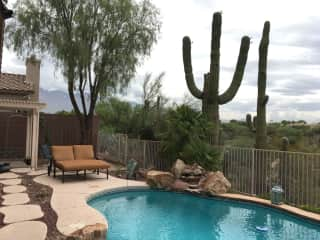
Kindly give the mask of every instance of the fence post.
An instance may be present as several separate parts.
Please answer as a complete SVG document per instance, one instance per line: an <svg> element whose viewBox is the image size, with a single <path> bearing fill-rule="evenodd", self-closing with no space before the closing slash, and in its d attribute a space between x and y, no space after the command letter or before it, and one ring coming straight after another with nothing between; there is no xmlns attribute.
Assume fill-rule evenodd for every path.
<svg viewBox="0 0 320 240"><path fill-rule="evenodd" d="M143 144L143 164L145 170L146 168L146 142L144 139Z"/></svg>
<svg viewBox="0 0 320 240"><path fill-rule="evenodd" d="M128 151L128 135L125 135L125 150L124 148L125 152L125 160L124 158L126 165L128 162L128 155L127 157Z"/></svg>
<svg viewBox="0 0 320 240"><path fill-rule="evenodd" d="M115 135L118 137L118 159L121 163L122 161L120 157L120 153L121 143L121 138L120 134Z"/></svg>
<svg viewBox="0 0 320 240"><path fill-rule="evenodd" d="M254 173L255 163L254 165L255 159L255 149L250 150L252 151L252 155L251 160L252 158L251 162L252 160L251 167L252 165L251 170L251 194L254 195L254 186L255 184L254 179L255 181L254 177Z"/></svg>

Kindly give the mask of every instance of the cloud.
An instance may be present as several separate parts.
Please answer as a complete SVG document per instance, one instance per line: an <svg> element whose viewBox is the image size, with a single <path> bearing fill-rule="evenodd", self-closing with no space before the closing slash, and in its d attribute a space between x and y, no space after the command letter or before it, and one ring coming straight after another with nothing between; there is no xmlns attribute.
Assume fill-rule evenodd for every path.
<svg viewBox="0 0 320 240"><path fill-rule="evenodd" d="M299 74L295 75L291 75L289 80L284 79L283 83L271 89L273 92L277 92L283 95L284 96L292 96L301 97L305 96L309 94L317 94L320 89L320 77L318 76L306 75L302 74Z"/></svg>
<svg viewBox="0 0 320 240"><path fill-rule="evenodd" d="M223 11L223 21L222 28L220 70L220 93L229 87L232 79L239 51L241 37L247 35L251 37L251 42L245 74L240 88L235 98L229 103L220 107L222 119L228 119L235 118L244 119L246 112L256 112L258 65L258 50L264 21L270 20L271 24L267 79L267 94L271 97L267 107L268 120L295 119L304 118L309 121L319 121L320 112L318 108L320 100L320 47L320 19L318 11L320 4L318 0L308 0L304 2L293 0L263 0L259 1L253 0L232 1L214 0L181 0L173 1L153 0L154 4L159 7L163 23L161 37L153 49L151 56L145 59L144 63L138 68L137 75L122 98L137 102L141 102L142 86L142 80L145 72L151 72L155 75L163 71L167 72L163 81L163 90L165 95L178 102L182 100L185 93L189 93L185 79L182 58L182 39L186 34L192 38L192 60L195 80L199 89L203 89L203 74L209 71L210 61L210 48L212 15L214 11ZM66 92L66 84L59 71L48 60L43 60L41 67L41 87L47 90L60 90ZM25 73L24 61L18 60L12 51L5 50L4 55L3 69L10 72Z"/></svg>

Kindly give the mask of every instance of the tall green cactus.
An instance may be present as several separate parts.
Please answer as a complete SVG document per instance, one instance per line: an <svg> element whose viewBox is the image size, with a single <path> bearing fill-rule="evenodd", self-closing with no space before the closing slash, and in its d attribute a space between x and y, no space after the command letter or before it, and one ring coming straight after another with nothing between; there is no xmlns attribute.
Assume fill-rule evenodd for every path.
<svg viewBox="0 0 320 240"><path fill-rule="evenodd" d="M219 95L219 84L220 62L220 43L222 19L220 11L213 14L212 27L210 69L209 73L204 74L204 84L203 91L198 89L194 81L191 58L191 39L187 36L183 38L183 59L186 82L191 94L195 97L202 100L202 111L213 124L212 141L213 145L219 145L219 132L220 126L219 109L219 105L225 104L232 100L236 94L241 84L247 59L250 43L250 38L245 35L242 39L236 69L230 86L223 94Z"/></svg>
<svg viewBox="0 0 320 240"><path fill-rule="evenodd" d="M247 125L250 130L250 131L255 132L256 132L256 121L257 117L255 116L254 115L253 120L251 114L247 114L246 117L246 121Z"/></svg>
<svg viewBox="0 0 320 240"><path fill-rule="evenodd" d="M266 107L269 98L266 94L266 90L267 68L267 61L269 41L270 24L269 20L264 23L263 33L259 48L259 61L258 65L259 69L258 76L258 87L257 110L256 134L256 149L263 149L267 147L267 135L266 112Z"/></svg>

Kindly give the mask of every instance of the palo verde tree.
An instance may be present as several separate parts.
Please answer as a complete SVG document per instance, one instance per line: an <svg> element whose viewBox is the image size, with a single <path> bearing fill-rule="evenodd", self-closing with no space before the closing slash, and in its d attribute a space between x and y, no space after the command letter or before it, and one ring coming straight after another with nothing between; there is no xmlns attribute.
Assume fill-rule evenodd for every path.
<svg viewBox="0 0 320 240"><path fill-rule="evenodd" d="M167 100L164 96L162 92L162 82L164 75L165 77L165 72L161 72L160 74L153 79L152 78L152 73L146 73L143 82L142 90L143 90L142 96L143 106L143 123L142 125L144 126L148 119L150 110L152 110L156 109L157 113L160 113L160 105L167 102Z"/></svg>
<svg viewBox="0 0 320 240"><path fill-rule="evenodd" d="M196 86L193 75L191 56L191 40L187 36L183 38L183 59L186 83L191 93L194 97L202 100L202 111L207 118L213 123L212 136L212 145L219 145L220 118L219 115L219 106L227 103L234 98L241 84L247 60L250 43L249 37L245 36L242 39L237 63L231 84L227 90L223 94L219 94L220 68L220 43L221 33L222 17L220 11L213 14L211 43L210 68L210 72L204 75L204 86L202 91Z"/></svg>
<svg viewBox="0 0 320 240"><path fill-rule="evenodd" d="M35 52L51 57L59 68L61 68L67 83L69 96L75 112L79 119L81 125L83 142L89 142L92 135L92 122L96 103L99 97L103 97L125 89L135 73L137 65L143 60L143 56L150 54L152 45L156 42L160 30L159 11L149 0L145 0L137 2L133 0L68 0L63 1L49 0L18 0L14 7L15 11L15 19L7 27L7 43L21 56ZM76 93L80 94L80 101L76 101Z"/></svg>

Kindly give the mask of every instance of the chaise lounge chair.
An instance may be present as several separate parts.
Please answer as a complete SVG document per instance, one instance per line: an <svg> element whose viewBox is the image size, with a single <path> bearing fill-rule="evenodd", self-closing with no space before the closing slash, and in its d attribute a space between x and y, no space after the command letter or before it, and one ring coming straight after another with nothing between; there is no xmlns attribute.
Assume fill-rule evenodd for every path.
<svg viewBox="0 0 320 240"><path fill-rule="evenodd" d="M92 145L74 145L72 146L51 146L54 171L54 178L56 175L56 168L59 168L62 172L62 182L64 182L64 173L68 171L76 171L77 175L78 172L83 170L86 177L86 170L97 170L98 175L100 169L106 169L107 175L107 180L109 174L108 170L110 165L104 161L95 159L94 153Z"/></svg>

